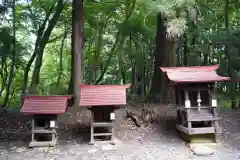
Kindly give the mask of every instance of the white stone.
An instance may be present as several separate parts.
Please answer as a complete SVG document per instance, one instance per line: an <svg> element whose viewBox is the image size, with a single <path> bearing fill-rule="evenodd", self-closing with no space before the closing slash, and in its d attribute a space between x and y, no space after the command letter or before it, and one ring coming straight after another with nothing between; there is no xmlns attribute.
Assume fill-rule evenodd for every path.
<svg viewBox="0 0 240 160"><path fill-rule="evenodd" d="M189 144L189 146L192 151L195 155L204 156L210 155L214 154L216 150L212 148L206 144L196 143L193 143Z"/></svg>
<svg viewBox="0 0 240 160"><path fill-rule="evenodd" d="M190 108L191 107L190 100L185 100L185 108Z"/></svg>
<svg viewBox="0 0 240 160"><path fill-rule="evenodd" d="M16 151L16 152L20 153L25 151L28 150L24 147L19 147L21 148L17 148Z"/></svg>
<svg viewBox="0 0 240 160"><path fill-rule="evenodd" d="M121 144L122 143L119 139L115 138L114 137L113 143L116 144Z"/></svg>
<svg viewBox="0 0 240 160"><path fill-rule="evenodd" d="M213 107L217 107L217 102L214 98L212 101L212 105Z"/></svg>
<svg viewBox="0 0 240 160"><path fill-rule="evenodd" d="M115 119L115 113L110 113L110 119L113 120Z"/></svg>
<svg viewBox="0 0 240 160"><path fill-rule="evenodd" d="M104 151L108 151L117 149L116 148L112 146L114 145L103 145L102 147L101 145L101 149Z"/></svg>
<svg viewBox="0 0 240 160"><path fill-rule="evenodd" d="M95 148L88 150L88 153L94 153L98 151L96 148Z"/></svg>
<svg viewBox="0 0 240 160"><path fill-rule="evenodd" d="M50 121L50 127L53 128L56 126L55 123L55 121Z"/></svg>

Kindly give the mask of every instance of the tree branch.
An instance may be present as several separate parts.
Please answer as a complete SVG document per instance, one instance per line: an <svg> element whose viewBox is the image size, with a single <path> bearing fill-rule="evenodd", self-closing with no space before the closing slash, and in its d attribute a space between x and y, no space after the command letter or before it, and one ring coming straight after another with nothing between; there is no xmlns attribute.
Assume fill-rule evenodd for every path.
<svg viewBox="0 0 240 160"><path fill-rule="evenodd" d="M29 4L30 4L29 0L27 0L28 5L27 5L29 10L31 19L34 27L36 32L38 28L37 26L37 23L36 23L34 14L33 13L32 9Z"/></svg>
<svg viewBox="0 0 240 160"><path fill-rule="evenodd" d="M98 84L103 78L110 64L112 58L115 52L118 42L120 38L121 32L122 32L121 28L120 28L116 36L115 42L111 50L110 51L109 59L107 61L102 73L98 79L97 78L96 84ZM122 24L123 25L128 21L134 10L136 4L136 0L134 0L131 7L130 12L126 14L125 19ZM123 40L122 38L121 43L123 43L124 39ZM126 5L126 7L130 7L128 6Z"/></svg>
<svg viewBox="0 0 240 160"><path fill-rule="evenodd" d="M44 6L42 1L40 0L38 0L40 5L45 12L47 12L47 10Z"/></svg>

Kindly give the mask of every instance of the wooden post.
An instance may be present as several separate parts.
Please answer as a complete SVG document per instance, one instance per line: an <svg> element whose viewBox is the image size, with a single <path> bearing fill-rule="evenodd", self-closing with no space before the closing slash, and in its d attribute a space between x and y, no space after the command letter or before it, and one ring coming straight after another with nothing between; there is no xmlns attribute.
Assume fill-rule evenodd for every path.
<svg viewBox="0 0 240 160"><path fill-rule="evenodd" d="M178 98L179 106L182 106L182 101L181 96L179 90L177 93Z"/></svg>
<svg viewBox="0 0 240 160"><path fill-rule="evenodd" d="M115 135L115 126L114 126L114 119L115 119L115 110L114 109L112 113L114 114L114 119L111 118L111 115L110 115L110 118L112 122L111 122L111 131L112 131L112 135L111 135L111 142L112 144L116 144L114 142L115 137L114 136ZM110 114L111 114L111 113Z"/></svg>
<svg viewBox="0 0 240 160"><path fill-rule="evenodd" d="M184 92L185 98L185 108L190 108L191 106L190 100L189 99L189 95L188 91L185 90Z"/></svg>
<svg viewBox="0 0 240 160"><path fill-rule="evenodd" d="M94 123L94 112L95 111L91 110L91 122L90 126L91 124L90 128L91 126L91 130L90 133L91 131L90 136L90 144L94 144L94 125L93 127Z"/></svg>
<svg viewBox="0 0 240 160"><path fill-rule="evenodd" d="M54 115L34 115L32 121L32 140L29 145L29 147L42 147L51 146L55 146L57 142L57 133L55 127L55 123L54 125L49 123L52 121L56 121L56 116ZM39 138L39 136L43 136L47 138L47 140L41 141ZM50 134L51 134L51 140L48 139ZM43 123L38 123L40 122L45 122ZM37 136L37 137L34 136L38 135Z"/></svg>
<svg viewBox="0 0 240 160"><path fill-rule="evenodd" d="M34 132L35 128L34 130L35 124L34 122L35 120L33 115L32 124L32 142L34 142Z"/></svg>
<svg viewBox="0 0 240 160"><path fill-rule="evenodd" d="M21 107L20 105L21 108L24 103L24 94L22 89L20 92L20 103Z"/></svg>
<svg viewBox="0 0 240 160"><path fill-rule="evenodd" d="M190 113L190 110L189 109L191 106L191 104L189 99L189 95L188 91L185 90L184 92L185 96L185 108L187 108L187 118ZM188 129L191 129L192 128L192 124L189 120L188 125Z"/></svg>

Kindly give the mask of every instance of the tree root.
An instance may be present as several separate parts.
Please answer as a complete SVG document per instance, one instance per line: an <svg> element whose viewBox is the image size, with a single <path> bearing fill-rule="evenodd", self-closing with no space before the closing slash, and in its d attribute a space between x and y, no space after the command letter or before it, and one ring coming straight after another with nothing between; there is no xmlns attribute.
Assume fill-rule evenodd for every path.
<svg viewBox="0 0 240 160"><path fill-rule="evenodd" d="M138 128L139 127L141 126L141 122L139 120L138 116L136 115L137 114L132 111L130 111L126 109L127 117L127 118L131 118L131 119L135 124Z"/></svg>
<svg viewBox="0 0 240 160"><path fill-rule="evenodd" d="M144 124L148 124L157 123L155 111L152 109L151 109L144 107L141 111L140 113L137 113L133 111L131 111L127 109L125 109L127 114L127 118L129 118L134 122L137 127L139 127L143 125Z"/></svg>

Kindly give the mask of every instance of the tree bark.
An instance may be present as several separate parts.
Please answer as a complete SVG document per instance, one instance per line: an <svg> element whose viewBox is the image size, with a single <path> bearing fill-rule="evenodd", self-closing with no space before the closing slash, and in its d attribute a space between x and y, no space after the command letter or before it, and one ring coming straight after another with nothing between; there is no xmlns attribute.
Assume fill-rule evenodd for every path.
<svg viewBox="0 0 240 160"><path fill-rule="evenodd" d="M166 66L171 67L175 67L176 65L176 51L177 43L175 39L168 39L167 42L166 49L167 47L166 52L166 64L167 62ZM168 103L174 104L176 103L175 92L173 88L171 87L167 87L168 85L168 83L165 78L163 82L162 92L164 93L164 97L162 98L164 98L163 102L166 103L170 104Z"/></svg>
<svg viewBox="0 0 240 160"><path fill-rule="evenodd" d="M228 15L229 5L229 0L225 0L224 16L225 29L226 29L228 33L229 35L229 19ZM231 105L232 109L236 108L236 101L234 95L235 92L234 87L234 82L231 82L230 85L230 91L231 103L232 103ZM231 58L229 52L228 47L229 47L225 42L225 54L227 55L228 63L228 76L231 77L232 77L232 71L230 61Z"/></svg>
<svg viewBox="0 0 240 160"><path fill-rule="evenodd" d="M44 32L42 37L41 37L39 41L39 45L37 49L35 50L36 58L35 66L33 72L31 83L29 89L29 93L34 94L36 93L38 84L39 84L40 78L40 71L41 69L43 56L45 47L48 42L49 39L52 31L55 25L56 25L62 11L64 6L63 4L63 0L58 0L56 10L53 16L49 21L47 28ZM39 32L42 31L40 27Z"/></svg>
<svg viewBox="0 0 240 160"><path fill-rule="evenodd" d="M36 41L35 43L35 47L34 51L29 60L27 64L25 69L24 70L24 80L22 88L22 93L25 94L26 92L26 91L28 84L28 78L29 72L31 68L32 64L37 56L37 55L39 51L39 46L43 36L44 30L49 19L53 9L54 9L54 5L52 5L50 9L46 13L45 18L43 22L40 26L36 33L37 35ZM29 11L31 14L31 16L32 22L35 27L36 30L37 28L37 27L34 15L33 14L32 9L28 5Z"/></svg>
<svg viewBox="0 0 240 160"><path fill-rule="evenodd" d="M152 84L149 97L149 100L155 102L159 101L163 87L164 76L159 67L161 66L165 66L166 64L166 51L167 53L166 46L166 28L164 24L164 18L163 14L159 13L157 16L157 25L156 42L156 46L154 54L154 73L152 79Z"/></svg>
<svg viewBox="0 0 240 160"><path fill-rule="evenodd" d="M0 57L2 58L1 61L1 72L0 70L1 83L0 96L2 96L2 94L6 87L7 83L8 74L7 71L8 73L7 69L7 65L6 61L7 63L5 56Z"/></svg>
<svg viewBox="0 0 240 160"><path fill-rule="evenodd" d="M15 22L16 18L15 7L15 1L17 0L13 0L12 3L12 12L13 20L12 18L13 30L13 34L12 51L12 60L11 65L9 78L8 83L6 89L6 95L4 99L4 102L2 107L5 108L7 107L9 97L10 93L10 91L14 77L15 62L16 60L16 31Z"/></svg>
<svg viewBox="0 0 240 160"><path fill-rule="evenodd" d="M58 88L61 80L63 69L63 54L64 44L67 37L68 31L66 26L65 25L65 29L63 38L61 43L60 52L59 68L58 71L59 69L59 74L57 79L56 88Z"/></svg>
<svg viewBox="0 0 240 160"><path fill-rule="evenodd" d="M188 43L187 35L185 32L183 38L184 36L183 40L184 38L183 48L184 46L184 52L183 65L186 66L188 65L188 46L187 41Z"/></svg>
<svg viewBox="0 0 240 160"><path fill-rule="evenodd" d="M79 106L80 98L80 92L79 85L81 84L82 78L83 55L83 48L84 44L83 39L83 17L84 19L83 12L83 0L73 0L72 5L72 59L71 78L69 91L74 94L74 98L73 105L74 107L78 107Z"/></svg>
<svg viewBox="0 0 240 160"><path fill-rule="evenodd" d="M104 68L101 74L97 80L96 79L96 84L100 83L108 69L109 66L112 58L116 51L117 45L118 47L118 42L120 42L119 44L121 47L121 43L122 44L124 40L121 34L122 30L120 28L118 32L117 31L115 42L112 48L111 49L109 54L110 54L105 66L104 67ZM133 0L131 7L129 1L127 1L126 8L127 12L124 20L122 24L122 25L126 23L128 21L132 14L134 10L136 4L136 0ZM129 8L129 12L128 10ZM128 5L130 6L127 6Z"/></svg>

